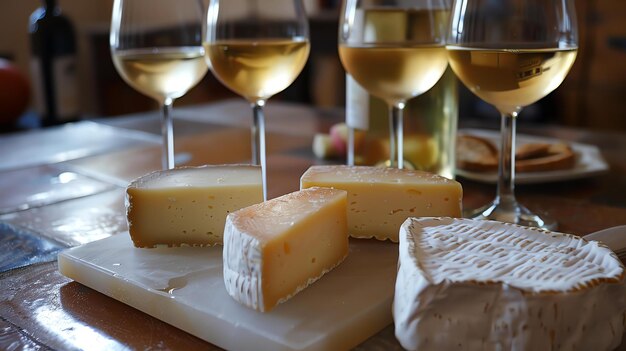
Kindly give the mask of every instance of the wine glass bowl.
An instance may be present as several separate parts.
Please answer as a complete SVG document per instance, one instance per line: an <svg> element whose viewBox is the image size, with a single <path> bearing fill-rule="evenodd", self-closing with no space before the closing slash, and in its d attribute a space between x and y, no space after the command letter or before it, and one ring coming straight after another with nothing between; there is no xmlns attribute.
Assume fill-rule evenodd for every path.
<svg viewBox="0 0 626 351"><path fill-rule="evenodd" d="M406 1L356 0L346 0L342 7L339 30L339 53L342 64L355 81L371 94L385 101L389 107L390 145L390 160L389 165L403 168L405 164L403 154L403 110L408 100L424 93L434 86L446 70L448 63L445 43L449 12L447 1L441 0L410 0Z"/></svg>
<svg viewBox="0 0 626 351"><path fill-rule="evenodd" d="M556 222L548 217L535 214L517 202L514 192L515 168L515 143L516 119L523 108L539 100L557 88L563 81L575 60L577 52L577 26L573 0L565 0L557 2L548 2L541 0L464 0L455 2L453 6L446 48L449 55L450 66L464 85L477 96L497 109L501 114L501 143L497 195L492 203L471 213L471 217L496 220L554 230Z"/></svg>
<svg viewBox="0 0 626 351"><path fill-rule="evenodd" d="M310 51L308 20L301 0L277 0L270 2L259 0L210 0L207 15L205 40L204 44L207 62L215 77L227 87L247 100L251 105L253 113L252 140L252 163L261 166L262 172L264 199L267 199L267 186L265 144L265 122L263 107L268 99L291 85L304 67Z"/></svg>
<svg viewBox="0 0 626 351"><path fill-rule="evenodd" d="M164 48L153 48L120 51L113 56L114 63L123 79L136 90L152 98L162 104L169 100L173 100L182 96L192 87L196 85L208 69L204 60L204 50L200 47L168 47Z"/></svg>
<svg viewBox="0 0 626 351"><path fill-rule="evenodd" d="M461 81L476 95L484 101L494 106L502 113L512 113L539 100L558 87L567 74L575 59L577 51L575 48L555 49L544 48L504 49L499 50L471 48L448 46L451 66Z"/></svg>
<svg viewBox="0 0 626 351"><path fill-rule="evenodd" d="M162 131L163 143L162 166L165 169L175 168L174 153L173 130L171 114L173 101L182 96L202 79L208 70L204 57L204 49L202 45L202 27L203 7L200 0L182 0L178 1L158 0L114 0L110 38L111 53L114 65L121 77L132 87L139 92L157 101L162 106Z"/></svg>
<svg viewBox="0 0 626 351"><path fill-rule="evenodd" d="M374 47L363 48L359 47L340 46L339 51L343 64L349 71L354 79L371 94L384 100L390 105L405 103L408 99L420 95L430 89L438 80L447 66L447 54L443 46L425 46L418 51L414 48ZM417 80L413 77L424 77ZM386 61L388 64L379 64Z"/></svg>
<svg viewBox="0 0 626 351"><path fill-rule="evenodd" d="M261 41L251 40L234 40L217 42L213 44L206 44L206 54L212 64L212 70L221 82L230 89L236 92L250 102L264 101L287 88L295 79L303 68L307 60L309 48L308 41L300 39L292 40L269 39Z"/></svg>

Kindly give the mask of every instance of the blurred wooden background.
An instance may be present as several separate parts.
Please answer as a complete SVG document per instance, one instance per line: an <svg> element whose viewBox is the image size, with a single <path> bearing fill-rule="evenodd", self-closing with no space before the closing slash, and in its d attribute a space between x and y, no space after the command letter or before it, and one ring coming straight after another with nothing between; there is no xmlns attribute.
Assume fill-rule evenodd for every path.
<svg viewBox="0 0 626 351"><path fill-rule="evenodd" d="M552 123L594 129L626 129L626 19L626 0L576 0L579 29L579 53L572 70L560 88L536 105L526 111L522 117L541 123ZM157 108L154 102L136 92L123 82L112 65L108 44L108 34L112 0L58 0L64 12L73 22L76 28L79 50L79 71L81 75L82 109L85 116L112 116ZM345 102L344 72L338 59L336 45L338 11L337 6L338 1L316 0L306 0L305 4L310 15L312 51L306 68L294 84L274 99L302 102L324 107L342 107ZM27 30L28 16L41 3L36 0L5 1L0 2L0 56L11 58L25 74L29 74L30 49ZM236 97L208 73L202 82L182 98L176 101L177 106ZM469 92L462 90L460 117L496 118L496 112L473 97Z"/></svg>

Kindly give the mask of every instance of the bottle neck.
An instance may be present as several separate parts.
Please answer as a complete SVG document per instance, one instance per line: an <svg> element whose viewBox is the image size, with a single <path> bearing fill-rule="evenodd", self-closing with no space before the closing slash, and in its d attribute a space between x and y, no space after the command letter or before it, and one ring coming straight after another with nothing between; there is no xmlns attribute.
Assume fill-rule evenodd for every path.
<svg viewBox="0 0 626 351"><path fill-rule="evenodd" d="M59 13L60 9L57 4L57 0L41 0L42 4L45 9L47 15L55 15Z"/></svg>

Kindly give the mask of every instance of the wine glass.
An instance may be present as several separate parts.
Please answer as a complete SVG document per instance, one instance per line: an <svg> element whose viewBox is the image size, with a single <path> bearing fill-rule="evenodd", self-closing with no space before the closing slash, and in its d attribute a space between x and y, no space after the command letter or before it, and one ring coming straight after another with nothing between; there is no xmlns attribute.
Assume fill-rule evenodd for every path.
<svg viewBox="0 0 626 351"><path fill-rule="evenodd" d="M515 140L516 120L522 108L539 100L559 86L572 66L577 54L577 27L573 0L548 1L544 0L456 0L453 6L447 43L450 65L457 76L473 93L486 102L496 107L501 114L501 143L497 195L492 203L474 212L470 216L483 219L489 219L548 229L557 227L554 220L534 214L517 202L514 193L515 165Z"/></svg>
<svg viewBox="0 0 626 351"><path fill-rule="evenodd" d="M390 166L404 168L403 141L403 110L408 100L424 93L434 86L443 74L448 64L445 43L449 12L448 0L345 0L342 5L339 28L339 53L342 64L355 81L372 95L384 100L389 108L390 152Z"/></svg>
<svg viewBox="0 0 626 351"><path fill-rule="evenodd" d="M111 52L114 64L121 77L134 89L154 99L161 105L162 113L161 127L163 142L162 165L164 169L175 168L172 118L171 116L173 101L182 96L202 79L208 69L204 59L204 50L202 43L203 6L200 0L115 0L113 7L110 41Z"/></svg>
<svg viewBox="0 0 626 351"><path fill-rule="evenodd" d="M302 0L275 0L270 2L262 0L209 0L205 42L206 58L212 72L226 87L245 98L251 105L253 113L252 142L252 164L261 165L264 200L267 200L267 189L264 115L263 108L269 98L287 88L301 72L308 58L310 48L308 23Z"/></svg>

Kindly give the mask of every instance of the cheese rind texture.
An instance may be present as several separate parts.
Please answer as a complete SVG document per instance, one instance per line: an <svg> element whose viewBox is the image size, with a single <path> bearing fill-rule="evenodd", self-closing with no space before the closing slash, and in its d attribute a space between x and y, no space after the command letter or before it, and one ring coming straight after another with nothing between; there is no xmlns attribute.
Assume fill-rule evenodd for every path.
<svg viewBox="0 0 626 351"><path fill-rule="evenodd" d="M326 188L311 188L282 196L229 214L226 220L224 238L223 263L224 282L229 295L239 302L255 310L266 312L295 295L341 263L348 254L348 241L346 207L346 191Z"/></svg>
<svg viewBox="0 0 626 351"><path fill-rule="evenodd" d="M197 246L211 246L217 244L222 244L225 219L228 214L244 207L263 201L261 174L260 167L247 165L212 165L199 167L185 167L150 173L131 182L126 191L126 210L130 235L135 247L154 247L159 245L178 246L184 245Z"/></svg>
<svg viewBox="0 0 626 351"><path fill-rule="evenodd" d="M435 174L412 170L390 168L359 166L312 166L301 176L301 189L317 186L346 190L348 194L348 229L351 236L358 238L373 238L397 242L400 226L409 217L438 216L461 217L462 209L462 188L460 183Z"/></svg>
<svg viewBox="0 0 626 351"><path fill-rule="evenodd" d="M407 350L611 350L619 346L624 330L626 288L623 265L608 248L596 242L588 242L575 236L497 222L446 218L410 218L403 224L400 232L399 263L393 307L396 337Z"/></svg>

